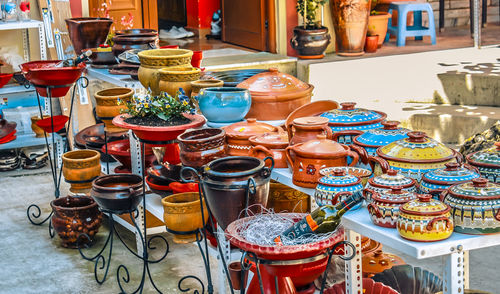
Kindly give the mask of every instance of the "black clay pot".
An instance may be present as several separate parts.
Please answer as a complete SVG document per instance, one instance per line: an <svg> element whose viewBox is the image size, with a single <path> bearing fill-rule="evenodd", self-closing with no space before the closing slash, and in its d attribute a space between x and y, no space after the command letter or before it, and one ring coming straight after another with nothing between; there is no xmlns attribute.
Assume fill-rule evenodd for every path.
<svg viewBox="0 0 500 294"><path fill-rule="evenodd" d="M331 37L326 27L316 28L305 28L301 26L294 27L294 35L290 41L291 45L299 54L299 58L304 59L319 59L324 57L324 53L327 47L330 43Z"/></svg>
<svg viewBox="0 0 500 294"><path fill-rule="evenodd" d="M143 197L142 185L143 185L142 179L140 176L132 174L113 174L101 176L95 179L92 184L91 196L95 199L102 211L118 214L130 212L135 210Z"/></svg>

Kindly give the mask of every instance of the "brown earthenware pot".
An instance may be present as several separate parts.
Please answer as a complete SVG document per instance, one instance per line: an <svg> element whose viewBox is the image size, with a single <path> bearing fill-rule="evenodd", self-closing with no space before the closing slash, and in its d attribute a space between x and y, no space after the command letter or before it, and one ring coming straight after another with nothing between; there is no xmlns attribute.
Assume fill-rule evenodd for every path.
<svg viewBox="0 0 500 294"><path fill-rule="evenodd" d="M328 139L332 139L333 134L331 129L328 125L329 120L324 117L304 117L300 118L293 119L293 124L287 128L288 134L290 141L290 145L292 146L296 144L306 142L317 138L317 135L324 134L326 135Z"/></svg>
<svg viewBox="0 0 500 294"><path fill-rule="evenodd" d="M384 270L392 268L393 266L406 264L403 259L396 255L388 253L386 253L379 249L371 253L363 254L362 259L363 278L371 278L376 274L384 271Z"/></svg>
<svg viewBox="0 0 500 294"><path fill-rule="evenodd" d="M275 213L284 212L305 213L310 211L309 204L310 203L309 196L307 194L280 183L278 182L271 181L267 207L269 209L273 209Z"/></svg>
<svg viewBox="0 0 500 294"><path fill-rule="evenodd" d="M180 159L183 165L198 168L216 159L225 157L227 153L226 134L224 130L215 128L204 128L206 129L189 130L178 136L178 138L180 149Z"/></svg>
<svg viewBox="0 0 500 294"><path fill-rule="evenodd" d="M290 41L291 47L298 52L299 58L304 59L320 59L324 57L324 53L326 49L330 43L331 37L328 31L328 27L319 27L321 28L312 27L296 26L293 31L293 36Z"/></svg>
<svg viewBox="0 0 500 294"><path fill-rule="evenodd" d="M98 47L106 41L110 28L113 23L113 19L107 18L81 17L79 18L70 18L65 20L68 30L69 36L74 47L74 51L78 53L85 49Z"/></svg>
<svg viewBox="0 0 500 294"><path fill-rule="evenodd" d="M62 162L63 164L62 171L65 181L71 184L70 191L74 193L86 193L91 189L93 180L97 178L101 173L100 154L98 151L90 150L76 150L67 152L62 155Z"/></svg>
<svg viewBox="0 0 500 294"><path fill-rule="evenodd" d="M165 92L174 97L175 97L178 90L182 88L187 96L191 98L191 82L199 80L201 71L199 68L189 67L172 67L170 68L164 68L159 70L159 87L160 91Z"/></svg>
<svg viewBox="0 0 500 294"><path fill-rule="evenodd" d="M287 168L288 166L285 153L285 148L288 147L288 137L286 133L282 132L283 133L265 133L261 135L249 137L249 141L253 146L250 150L248 154L249 156L256 157L262 159L268 157L272 157L274 160L274 168Z"/></svg>
<svg viewBox="0 0 500 294"><path fill-rule="evenodd" d="M127 88L113 88L102 90L97 92L94 96L96 100L96 113L99 118L104 122L105 126L105 131L111 133L123 132L128 130L114 126L112 123L113 118L118 115L124 110L127 109L125 103L130 101L134 94L134 90Z"/></svg>
<svg viewBox="0 0 500 294"><path fill-rule="evenodd" d="M136 174L113 174L101 176L94 180L92 184L91 196L95 199L102 211L118 214L127 213L135 210L143 197L143 185L142 178Z"/></svg>

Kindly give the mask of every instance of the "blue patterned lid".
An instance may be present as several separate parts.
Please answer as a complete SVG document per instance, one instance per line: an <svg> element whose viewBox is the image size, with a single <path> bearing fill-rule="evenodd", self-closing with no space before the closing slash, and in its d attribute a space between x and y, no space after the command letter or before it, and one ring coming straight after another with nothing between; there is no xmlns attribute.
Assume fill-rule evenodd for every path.
<svg viewBox="0 0 500 294"><path fill-rule="evenodd" d="M384 146L395 141L408 137L407 134L411 130L403 128L398 128L399 122L395 121L382 121L383 128L372 129L366 131L362 134L354 138L354 143L363 147L377 147Z"/></svg>
<svg viewBox="0 0 500 294"><path fill-rule="evenodd" d="M430 171L423 175L422 181L440 185L450 185L467 181L480 177L480 174L473 170L466 168L455 162L445 163L446 167Z"/></svg>
<svg viewBox="0 0 500 294"><path fill-rule="evenodd" d="M379 122L385 119L387 115L384 113L365 109L359 108L353 108L357 104L353 102L347 102L343 103L340 103L341 107L340 109L334 109L324 113L319 116L329 118L329 125L357 125L374 124Z"/></svg>
<svg viewBox="0 0 500 294"><path fill-rule="evenodd" d="M415 185L415 180L411 178L405 176L397 172L397 170L389 169L386 173L369 179L368 181L371 185L376 187L389 189L395 186L400 186L404 188L408 188Z"/></svg>
<svg viewBox="0 0 500 294"><path fill-rule="evenodd" d="M475 152L471 154L466 157L468 162L474 165L481 166L496 168L500 168L500 142L495 142L495 145L491 148L487 150Z"/></svg>
<svg viewBox="0 0 500 294"><path fill-rule="evenodd" d="M350 174L346 174L346 171L343 169L335 169L333 173L333 174L328 175L323 177L319 179L319 184L330 186L350 186L359 184L361 181L361 179L355 176Z"/></svg>

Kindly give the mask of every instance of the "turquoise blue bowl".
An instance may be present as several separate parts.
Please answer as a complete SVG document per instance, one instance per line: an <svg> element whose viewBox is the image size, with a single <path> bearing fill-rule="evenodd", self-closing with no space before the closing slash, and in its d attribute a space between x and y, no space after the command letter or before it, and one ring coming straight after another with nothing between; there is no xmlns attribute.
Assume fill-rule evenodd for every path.
<svg viewBox="0 0 500 294"><path fill-rule="evenodd" d="M209 122L224 123L242 121L250 109L251 105L251 96L248 90L234 87L214 87L212 88L208 88L202 89L197 97L200 110L205 117Z"/></svg>

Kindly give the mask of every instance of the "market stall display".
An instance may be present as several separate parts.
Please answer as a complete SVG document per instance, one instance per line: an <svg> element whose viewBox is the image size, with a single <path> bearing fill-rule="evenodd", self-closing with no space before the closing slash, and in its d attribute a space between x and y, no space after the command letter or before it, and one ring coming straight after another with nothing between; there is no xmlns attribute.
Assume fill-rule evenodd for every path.
<svg viewBox="0 0 500 294"><path fill-rule="evenodd" d="M493 147L487 150L482 151L478 151L467 155L466 158L467 162L477 168L483 177L487 178L491 181L496 183L500 182L500 142L495 142Z"/></svg>

